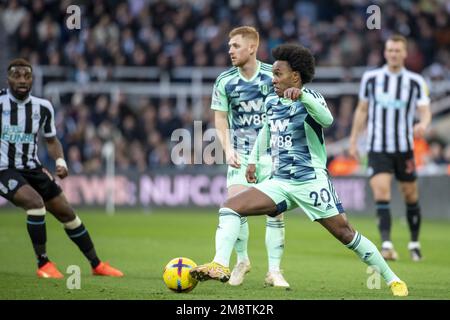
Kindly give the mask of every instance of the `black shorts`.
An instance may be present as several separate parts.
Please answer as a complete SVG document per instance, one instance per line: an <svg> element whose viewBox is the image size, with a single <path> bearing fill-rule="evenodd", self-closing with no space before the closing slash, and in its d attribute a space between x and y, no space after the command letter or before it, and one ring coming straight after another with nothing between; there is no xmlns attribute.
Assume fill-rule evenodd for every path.
<svg viewBox="0 0 450 320"><path fill-rule="evenodd" d="M416 180L417 176L415 166L414 154L411 150L410 152L398 153L389 153L369 152L368 157L368 164L370 175L371 177L379 173L386 173L395 174L396 180L404 182L411 182Z"/></svg>
<svg viewBox="0 0 450 320"><path fill-rule="evenodd" d="M21 186L28 184L43 198L44 202L46 202L61 194L62 190L56 182L51 174L43 167L41 167L34 169L26 169L22 170L9 168L5 170L0 170L0 195L10 201L12 201L14 195Z"/></svg>

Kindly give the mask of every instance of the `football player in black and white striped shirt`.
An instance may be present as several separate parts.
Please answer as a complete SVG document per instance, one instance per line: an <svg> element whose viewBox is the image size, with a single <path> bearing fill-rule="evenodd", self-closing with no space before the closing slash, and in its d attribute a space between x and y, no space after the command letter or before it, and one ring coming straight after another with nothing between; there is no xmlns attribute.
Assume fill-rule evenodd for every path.
<svg viewBox="0 0 450 320"><path fill-rule="evenodd" d="M389 205L391 198L391 182L393 173L399 182L407 209L406 211L411 237L408 247L413 261L418 261L422 259L419 240L419 234L421 219L417 182L413 150L414 146L414 136L422 137L431 121L430 100L427 86L422 76L406 69L403 65L407 55L407 39L400 35L393 35L386 41L384 53L387 64L381 68L367 71L362 78L357 109L354 118L350 141L350 154L358 159L357 142L358 135L363 131L367 120L368 128L367 150L368 152L370 183L376 203L377 213L379 220L378 226L382 241L382 253L386 260L396 260L398 256L391 240L391 218ZM414 125L416 109L419 115L419 122Z"/></svg>
<svg viewBox="0 0 450 320"><path fill-rule="evenodd" d="M53 107L49 101L30 95L33 80L32 67L25 59L15 59L7 66L9 90L3 90L0 96L0 195L19 207L25 210L27 215L27 227L37 259L38 266L37 275L43 278L62 278L63 276L52 262L48 260L46 249L46 232L45 219L46 211L50 212L62 223L67 234L83 253L90 263L94 275L123 276L121 271L110 266L99 259L89 234L80 219L73 211L62 191L49 171L42 166L37 156L38 133L42 130L50 157L56 161L56 175L63 180L69 174L64 158L62 146L56 136Z"/></svg>

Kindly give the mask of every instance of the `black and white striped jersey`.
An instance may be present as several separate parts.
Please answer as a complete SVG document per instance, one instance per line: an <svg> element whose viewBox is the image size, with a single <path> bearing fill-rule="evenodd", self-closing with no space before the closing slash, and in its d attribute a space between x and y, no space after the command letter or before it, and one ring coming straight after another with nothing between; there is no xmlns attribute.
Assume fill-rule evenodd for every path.
<svg viewBox="0 0 450 320"><path fill-rule="evenodd" d="M421 75L410 71L404 68L397 73L390 72L386 64L383 67L365 72L362 78L359 95L360 100L369 102L368 111L368 120L367 151L392 153L399 152L407 152L413 150L413 127L416 107L427 106L430 102L428 89L425 81Z"/></svg>
<svg viewBox="0 0 450 320"><path fill-rule="evenodd" d="M44 99L38 98L30 95L25 101L17 100L8 90L0 96L0 170L4 170L8 168L25 169L33 169L41 165L37 156L38 152L38 134L41 129L45 137L52 137L56 135L54 119L54 111L53 107L49 101Z"/></svg>

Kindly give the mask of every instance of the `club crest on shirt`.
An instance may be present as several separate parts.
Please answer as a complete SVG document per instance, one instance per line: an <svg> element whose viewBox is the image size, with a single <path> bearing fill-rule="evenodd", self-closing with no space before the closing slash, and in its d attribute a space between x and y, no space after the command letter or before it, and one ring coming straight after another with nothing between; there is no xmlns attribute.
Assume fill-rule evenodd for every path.
<svg viewBox="0 0 450 320"><path fill-rule="evenodd" d="M297 104L296 106L295 104L291 106L290 109L289 113L290 115L291 116L295 114L297 110Z"/></svg>
<svg viewBox="0 0 450 320"><path fill-rule="evenodd" d="M266 84L261 85L259 87L260 91L263 95L267 95L269 92L269 86Z"/></svg>
<svg viewBox="0 0 450 320"><path fill-rule="evenodd" d="M41 118L39 113L35 112L34 114L33 112L32 119L35 120L40 120L40 118Z"/></svg>

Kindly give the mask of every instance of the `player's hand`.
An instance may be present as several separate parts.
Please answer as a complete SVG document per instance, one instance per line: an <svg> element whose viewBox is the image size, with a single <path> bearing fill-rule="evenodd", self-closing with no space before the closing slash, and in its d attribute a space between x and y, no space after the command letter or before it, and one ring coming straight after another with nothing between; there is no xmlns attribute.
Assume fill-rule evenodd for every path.
<svg viewBox="0 0 450 320"><path fill-rule="evenodd" d="M248 164L245 175L248 183L255 183L257 182L256 171L256 165L254 164Z"/></svg>
<svg viewBox="0 0 450 320"><path fill-rule="evenodd" d="M56 172L55 172L57 176L61 179L63 179L68 176L68 171L67 167L62 166L58 166L57 164L56 168Z"/></svg>
<svg viewBox="0 0 450 320"><path fill-rule="evenodd" d="M423 138L425 134L427 128L426 125L423 124L419 122L420 123L415 124L413 129L414 135L414 137L419 138Z"/></svg>
<svg viewBox="0 0 450 320"><path fill-rule="evenodd" d="M296 100L301 96L302 92L300 88L292 87L287 89L284 92L284 98L287 98L292 100Z"/></svg>
<svg viewBox="0 0 450 320"><path fill-rule="evenodd" d="M356 143L351 143L349 149L349 154L350 156L358 161L360 161L360 158L358 150L357 145Z"/></svg>
<svg viewBox="0 0 450 320"><path fill-rule="evenodd" d="M226 152L226 156L227 164L234 168L240 168L241 165L239 155L234 149L229 150L231 151Z"/></svg>

